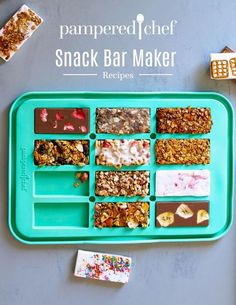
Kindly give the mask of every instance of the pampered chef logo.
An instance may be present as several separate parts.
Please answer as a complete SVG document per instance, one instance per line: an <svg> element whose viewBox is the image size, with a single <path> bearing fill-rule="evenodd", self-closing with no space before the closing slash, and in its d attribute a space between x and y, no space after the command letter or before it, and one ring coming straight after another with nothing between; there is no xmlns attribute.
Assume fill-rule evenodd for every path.
<svg viewBox="0 0 236 305"><path fill-rule="evenodd" d="M28 174L27 175L26 162L26 149L25 147L21 147L20 162L20 167L21 171L20 175L21 185L21 190L26 192L28 191L29 181L30 178Z"/></svg>
<svg viewBox="0 0 236 305"><path fill-rule="evenodd" d="M55 63L58 68L63 69L62 74L65 76L100 76L104 79L113 79L121 81L126 80L130 80L137 76L143 77L148 76L173 76L172 68L175 66L176 54L176 50L162 50L160 43L158 48L146 49L146 45L143 44L143 40L144 36L157 36L161 35L167 37L175 34L175 29L178 22L174 19L165 24L159 24L154 20L146 22L143 14L138 14L134 20L130 24L124 25L119 25L115 24L111 25L85 25L81 24L73 25L59 25L59 40L70 39L74 39L82 36L91 36L95 42L94 47L86 50L83 45L83 51L79 50L71 50L59 48L55 50ZM110 38L107 42L107 46L102 50L96 48L96 40L102 37L117 36L123 36L123 40L132 35L135 36L139 42L144 45L144 47L135 47L135 41L133 49L126 50L114 49L113 45L109 48ZM132 69L127 74L127 68ZM153 45L157 46L156 39ZM100 68L105 69L102 72ZM79 46L82 45L80 40Z"/></svg>
<svg viewBox="0 0 236 305"><path fill-rule="evenodd" d="M118 36L116 35L122 36L126 35L131 36L137 36L139 40L142 40L143 36L158 35L174 35L174 29L177 23L177 20L172 20L167 24L162 25L158 24L155 20L152 20L151 23L146 24L145 21L144 15L140 13L136 17L136 19L132 20L131 24L125 25L121 25L115 24L111 25L105 24L107 25L84 25L80 24L76 25L60 25L60 39L63 39L68 36L92 36L95 40L103 36Z"/></svg>

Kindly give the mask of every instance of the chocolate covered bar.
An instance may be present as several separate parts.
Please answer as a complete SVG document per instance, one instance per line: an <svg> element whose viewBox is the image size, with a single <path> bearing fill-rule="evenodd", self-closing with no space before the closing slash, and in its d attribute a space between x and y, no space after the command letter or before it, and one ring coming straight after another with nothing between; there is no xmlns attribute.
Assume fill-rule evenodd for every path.
<svg viewBox="0 0 236 305"><path fill-rule="evenodd" d="M157 164L188 164L186 165L195 164L210 164L210 139L164 139L162 140L157 140L155 145L156 161Z"/></svg>
<svg viewBox="0 0 236 305"><path fill-rule="evenodd" d="M96 164L101 165L114 166L118 168L124 165L127 166L134 165L138 165L149 164L150 160L150 140L96 140Z"/></svg>
<svg viewBox="0 0 236 305"><path fill-rule="evenodd" d="M209 201L197 201L195 202L156 202L156 227L186 227L209 226Z"/></svg>
<svg viewBox="0 0 236 305"><path fill-rule="evenodd" d="M231 53L227 48L225 52L224 49L222 53L214 53L210 55L211 59L211 78L214 79L218 80L227 79L236 79L236 53Z"/></svg>
<svg viewBox="0 0 236 305"><path fill-rule="evenodd" d="M202 134L209 133L212 125L211 112L210 108L194 108L189 107L185 108L159 108L156 110L157 128L157 133L184 134Z"/></svg>
<svg viewBox="0 0 236 305"><path fill-rule="evenodd" d="M118 202L114 203L110 202L103 203L95 203L95 214L94 216L95 226L100 228L107 227L127 227L131 228L142 227L146 228L149 224L149 202Z"/></svg>
<svg viewBox="0 0 236 305"><path fill-rule="evenodd" d="M6 61L9 61L12 57L28 39L42 23L43 19L35 13L35 12L25 5L23 5L10 19L0 31L0 57Z"/></svg>
<svg viewBox="0 0 236 305"><path fill-rule="evenodd" d="M83 166L89 163L89 141L85 140L36 140L34 148L34 161L35 165L43 166L45 165L49 166L58 165L74 165Z"/></svg>
<svg viewBox="0 0 236 305"><path fill-rule="evenodd" d="M210 193L210 172L207 170L158 170L156 173L156 195L159 196L208 196Z"/></svg>
<svg viewBox="0 0 236 305"><path fill-rule="evenodd" d="M129 278L130 271L131 265L131 258L124 256L111 254L88 251L78 250L77 258L76 263L74 274L77 277L87 278L99 280L116 282L123 283L127 283Z"/></svg>
<svg viewBox="0 0 236 305"><path fill-rule="evenodd" d="M150 132L150 108L97 108L96 113L96 132L99 133L124 134L146 133Z"/></svg>
<svg viewBox="0 0 236 305"><path fill-rule="evenodd" d="M90 117L90 112L88 108L35 108L35 133L48 134L85 134L89 133Z"/></svg>
<svg viewBox="0 0 236 305"><path fill-rule="evenodd" d="M149 194L150 178L150 171L97 171L96 173L95 190L95 194L98 196L140 196L144 197Z"/></svg>

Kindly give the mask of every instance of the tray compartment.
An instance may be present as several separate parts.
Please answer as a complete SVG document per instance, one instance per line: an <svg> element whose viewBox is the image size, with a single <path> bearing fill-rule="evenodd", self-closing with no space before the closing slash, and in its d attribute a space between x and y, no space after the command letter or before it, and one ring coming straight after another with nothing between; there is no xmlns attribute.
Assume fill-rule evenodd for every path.
<svg viewBox="0 0 236 305"><path fill-rule="evenodd" d="M89 203L85 202L38 202L34 204L34 227L54 227L56 226L61 227L77 227L84 228L88 227L89 223Z"/></svg>
<svg viewBox="0 0 236 305"><path fill-rule="evenodd" d="M34 191L36 196L41 195L48 195L52 196L56 195L69 196L89 196L89 179L82 183L76 178L76 174L80 172L81 173L85 173L82 171L35 171L34 176L34 183L35 189ZM74 183L78 182L80 186L75 187Z"/></svg>

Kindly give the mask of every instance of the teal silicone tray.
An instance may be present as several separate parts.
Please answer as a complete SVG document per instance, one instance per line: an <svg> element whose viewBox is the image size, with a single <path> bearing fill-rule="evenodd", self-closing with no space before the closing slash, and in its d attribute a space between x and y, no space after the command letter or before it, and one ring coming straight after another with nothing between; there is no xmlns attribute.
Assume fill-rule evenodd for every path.
<svg viewBox="0 0 236 305"><path fill-rule="evenodd" d="M34 92L22 95L13 104L10 110L9 119L9 226L12 233L19 241L29 244L100 243L134 243L157 242L192 241L206 241L218 239L227 232L232 222L233 194L234 179L233 174L233 149L234 119L233 110L228 100L223 96L216 93L109 93L95 92L91 93L69 92ZM106 139L126 138L151 139L151 165L127 167L122 167L122 170L150 170L150 196L141 200L150 202L150 224L148 228L101 228L94 228L94 208L95 202L136 201L141 198L135 197L95 197L95 171L100 170L116 170L115 168L95 165L95 139ZM157 169L203 169L210 169L211 175L211 193L209 197L155 197L155 173ZM157 134L155 113L157 107L211 107L213 126L210 134L200 135L183 135ZM154 147L156 138L174 138L209 138L211 143L211 163L207 165L182 166L178 165L155 165ZM147 134L125 135L95 134L95 113L97 107L140 107L151 108L151 132ZM90 144L90 164L82 167L70 165L38 167L34 165L33 155L34 143L35 139L88 139ZM83 135L61 134L34 134L34 108L90 108L90 134ZM155 204L157 200L168 201L209 200L210 218L209 227L179 227L159 228L155 226ZM81 187L75 188L73 184L75 175L79 171L89 171L89 181Z"/></svg>

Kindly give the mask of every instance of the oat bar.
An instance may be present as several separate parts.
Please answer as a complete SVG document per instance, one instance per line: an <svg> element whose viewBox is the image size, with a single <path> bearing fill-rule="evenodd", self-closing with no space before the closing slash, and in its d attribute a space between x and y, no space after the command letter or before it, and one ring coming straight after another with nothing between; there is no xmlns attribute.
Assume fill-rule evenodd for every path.
<svg viewBox="0 0 236 305"><path fill-rule="evenodd" d="M156 163L159 164L189 164L187 165L194 164L210 164L210 139L163 139L156 141L155 149L156 155Z"/></svg>
<svg viewBox="0 0 236 305"><path fill-rule="evenodd" d="M149 224L149 202L119 202L115 203L109 202L104 203L95 203L95 226L100 228L107 227L127 227L131 228L142 227L147 227Z"/></svg>
<svg viewBox="0 0 236 305"><path fill-rule="evenodd" d="M150 132L150 108L97 108L96 113L96 132L99 133L124 134L146 133Z"/></svg>
<svg viewBox="0 0 236 305"><path fill-rule="evenodd" d="M156 112L157 124L157 133L185 134L189 133L190 134L200 134L209 133L212 125L211 112L210 108L194 108L189 107L185 108L158 108Z"/></svg>
<svg viewBox="0 0 236 305"><path fill-rule="evenodd" d="M150 176L150 172L148 171L96 171L95 194L98 196L129 196L127 197L136 196L140 196L144 197L149 194Z"/></svg>
<svg viewBox="0 0 236 305"><path fill-rule="evenodd" d="M89 163L89 141L85 140L36 140L34 150L34 161L35 165L41 165L39 166L47 165L51 166L56 165L76 165L83 166Z"/></svg>
<svg viewBox="0 0 236 305"><path fill-rule="evenodd" d="M114 166L118 168L124 165L127 166L134 165L138 165L149 164L150 160L150 140L96 140L96 164L101 165Z"/></svg>
<svg viewBox="0 0 236 305"><path fill-rule="evenodd" d="M40 25L44 20L35 13L35 12L25 5L23 5L10 19L0 31L0 57L6 61L9 61L11 58L17 51L35 31Z"/></svg>

